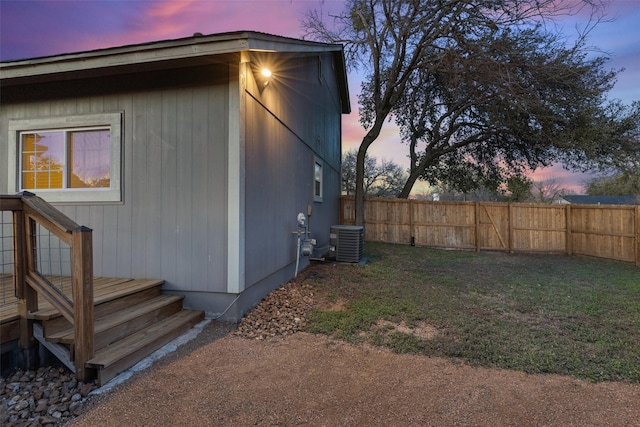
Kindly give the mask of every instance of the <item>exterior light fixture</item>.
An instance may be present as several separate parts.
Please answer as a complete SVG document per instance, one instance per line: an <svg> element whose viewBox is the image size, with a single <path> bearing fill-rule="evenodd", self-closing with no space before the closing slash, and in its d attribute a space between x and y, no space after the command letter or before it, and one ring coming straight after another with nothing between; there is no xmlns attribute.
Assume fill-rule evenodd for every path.
<svg viewBox="0 0 640 427"><path fill-rule="evenodd" d="M260 82L263 88L267 86L269 84L272 73L269 69L265 68L262 68L260 72Z"/></svg>

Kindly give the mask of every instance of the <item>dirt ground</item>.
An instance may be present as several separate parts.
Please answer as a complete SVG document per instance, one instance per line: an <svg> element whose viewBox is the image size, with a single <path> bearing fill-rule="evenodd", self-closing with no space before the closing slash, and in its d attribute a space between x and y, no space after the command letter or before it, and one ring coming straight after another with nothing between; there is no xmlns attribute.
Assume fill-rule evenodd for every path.
<svg viewBox="0 0 640 427"><path fill-rule="evenodd" d="M212 321L197 338L105 395L93 397L87 404L85 413L67 425L76 426L275 426L354 426L640 426L640 386L621 383L590 383L556 375L531 375L519 372L471 367L443 359L394 354L387 350L361 345L355 346L323 336L299 332L284 338L248 339L230 334L231 326Z"/></svg>

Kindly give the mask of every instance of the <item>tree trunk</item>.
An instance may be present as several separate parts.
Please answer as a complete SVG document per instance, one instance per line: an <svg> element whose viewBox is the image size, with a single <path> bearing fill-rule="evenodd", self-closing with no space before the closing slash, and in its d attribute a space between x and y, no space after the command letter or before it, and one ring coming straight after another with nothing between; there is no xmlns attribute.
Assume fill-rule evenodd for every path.
<svg viewBox="0 0 640 427"><path fill-rule="evenodd" d="M364 175L365 157L368 149L378 136L382 127L383 120L376 120L373 127L365 136L358 150L356 162L355 204L355 225L364 226Z"/></svg>
<svg viewBox="0 0 640 427"><path fill-rule="evenodd" d="M407 199L415 183L420 176L425 170L427 166L437 157L432 154L431 152L428 156L424 156L422 160L416 165L411 167L410 174L402 190L399 194L397 198L402 198ZM412 152L412 157L414 154Z"/></svg>
<svg viewBox="0 0 640 427"><path fill-rule="evenodd" d="M407 199L411 191L413 186L420 175L422 169L418 168L414 168L411 172L402 190L398 195L397 198Z"/></svg>
<svg viewBox="0 0 640 427"><path fill-rule="evenodd" d="M359 148L356 161L356 172L355 195L355 225L364 225L364 160L367 149L363 140Z"/></svg>

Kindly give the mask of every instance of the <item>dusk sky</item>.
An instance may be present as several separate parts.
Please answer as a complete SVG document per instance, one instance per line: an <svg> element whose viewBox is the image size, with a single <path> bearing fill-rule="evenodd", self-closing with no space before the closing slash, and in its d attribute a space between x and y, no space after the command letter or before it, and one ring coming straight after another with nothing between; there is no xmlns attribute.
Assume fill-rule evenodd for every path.
<svg viewBox="0 0 640 427"><path fill-rule="evenodd" d="M145 1L138 0L82 1L48 0L41 1L23 0L0 0L0 61L23 59L190 36L196 32L207 34L231 31L251 30L291 37L302 37L300 20L307 9L322 9L324 16L342 10L344 2L335 0L201 0ZM619 74L615 88L609 98L622 100L626 105L640 98L640 0L610 0L606 16L613 21L600 23L590 34L589 44L608 54L611 59L607 68L626 69ZM343 151L357 147L365 132L359 124L357 97L360 88L359 75L351 74L349 80L353 114L343 117ZM389 125L369 151L375 158L391 160L408 168L407 147L399 142L396 129ZM580 193L586 176L570 173L558 167L537 171L532 178L537 180L552 179L562 186ZM559 22L568 38L576 34L576 29L585 26L584 16L578 14L566 18Z"/></svg>

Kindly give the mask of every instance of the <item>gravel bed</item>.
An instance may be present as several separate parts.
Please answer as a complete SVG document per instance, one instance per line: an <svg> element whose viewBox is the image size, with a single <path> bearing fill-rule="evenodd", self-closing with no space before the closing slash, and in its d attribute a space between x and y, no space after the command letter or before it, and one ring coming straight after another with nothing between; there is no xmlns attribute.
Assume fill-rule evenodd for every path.
<svg viewBox="0 0 640 427"><path fill-rule="evenodd" d="M233 334L245 338L262 340L267 338L279 336L287 336L303 329L306 324L306 317L314 310L314 294L312 286L302 283L290 282L276 289L269 294L240 321L237 329Z"/></svg>
<svg viewBox="0 0 640 427"><path fill-rule="evenodd" d="M43 367L35 371L28 371L16 370L6 378L0 378L0 425L8 427L47 426L54 426L62 424L80 413L87 395L97 387L96 382L86 383L78 381L72 373L65 367Z"/></svg>

